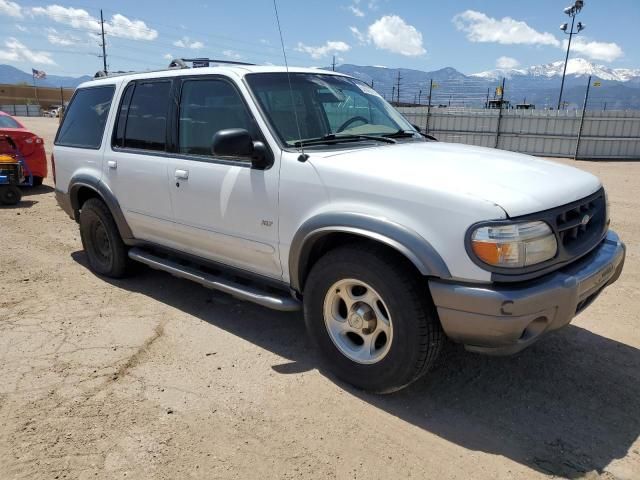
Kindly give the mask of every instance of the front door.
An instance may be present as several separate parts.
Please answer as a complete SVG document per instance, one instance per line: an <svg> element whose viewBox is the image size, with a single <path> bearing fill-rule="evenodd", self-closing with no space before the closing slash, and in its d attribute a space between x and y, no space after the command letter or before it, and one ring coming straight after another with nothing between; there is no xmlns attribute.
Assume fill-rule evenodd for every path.
<svg viewBox="0 0 640 480"><path fill-rule="evenodd" d="M177 95L179 101L175 153L168 163L169 185L174 215L175 228L183 249L195 255L280 280L282 274L277 247L278 217L278 169L275 165L266 170L252 169L249 158L219 157L211 155L212 136L219 130L231 128L243 128L249 131L255 140L260 139L259 130L238 89L230 80L223 77L203 76L183 79Z"/></svg>

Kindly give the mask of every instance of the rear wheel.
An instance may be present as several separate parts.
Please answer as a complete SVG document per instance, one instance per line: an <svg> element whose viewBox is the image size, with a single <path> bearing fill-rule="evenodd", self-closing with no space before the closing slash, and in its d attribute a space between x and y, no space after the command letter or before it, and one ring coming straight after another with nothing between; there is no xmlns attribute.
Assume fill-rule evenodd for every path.
<svg viewBox="0 0 640 480"><path fill-rule="evenodd" d="M92 270L101 275L116 278L122 277L126 274L129 261L127 253L127 249L122 240L114 220L109 210L102 200L95 198L89 198L82 206L80 214L80 230L82 243Z"/></svg>
<svg viewBox="0 0 640 480"><path fill-rule="evenodd" d="M336 376L361 389L383 393L398 390L411 383L428 371L436 359L444 340L443 333L423 279L405 264L404 260L381 249L362 246L343 247L330 251L315 264L307 280L304 293L305 320L309 334Z"/></svg>
<svg viewBox="0 0 640 480"><path fill-rule="evenodd" d="M2 185L0 188L0 203L7 205L15 205L21 200L22 196L22 192L17 186L13 185Z"/></svg>

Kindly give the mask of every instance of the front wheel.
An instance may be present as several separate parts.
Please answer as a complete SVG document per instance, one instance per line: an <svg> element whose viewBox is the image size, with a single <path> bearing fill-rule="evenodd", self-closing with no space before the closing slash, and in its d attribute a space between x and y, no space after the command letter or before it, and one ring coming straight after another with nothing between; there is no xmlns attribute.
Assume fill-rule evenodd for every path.
<svg viewBox="0 0 640 480"><path fill-rule="evenodd" d="M307 280L304 292L304 310L308 333L336 376L361 389L383 393L399 390L422 376L435 362L444 340L443 333L424 281L407 266L403 258L377 248L347 246L330 251L315 264Z"/></svg>

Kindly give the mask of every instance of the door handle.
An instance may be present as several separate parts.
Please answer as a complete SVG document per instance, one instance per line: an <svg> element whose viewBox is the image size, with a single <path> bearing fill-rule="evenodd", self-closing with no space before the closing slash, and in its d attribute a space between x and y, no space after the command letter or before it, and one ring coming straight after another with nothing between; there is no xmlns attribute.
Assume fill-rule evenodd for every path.
<svg viewBox="0 0 640 480"><path fill-rule="evenodd" d="M108 160L107 164L110 169L116 169L117 167L117 161L113 160Z"/></svg>
<svg viewBox="0 0 640 480"><path fill-rule="evenodd" d="M189 174L188 170L176 169L175 172L175 178L177 179L181 179L185 180L188 179L189 175Z"/></svg>

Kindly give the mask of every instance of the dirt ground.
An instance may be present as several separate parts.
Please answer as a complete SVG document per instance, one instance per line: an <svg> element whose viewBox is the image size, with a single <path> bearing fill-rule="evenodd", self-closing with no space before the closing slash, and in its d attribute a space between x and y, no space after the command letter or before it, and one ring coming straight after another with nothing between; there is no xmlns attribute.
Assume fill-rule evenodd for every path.
<svg viewBox="0 0 640 480"><path fill-rule="evenodd" d="M88 270L76 225L57 207L50 178L44 187L28 192L18 208L0 208L0 479L189 478L365 478L468 479L569 477L640 479L640 162L577 162L577 166L600 176L609 190L613 226L629 247L623 276L570 326L547 337L520 355L504 358L482 357L453 347L434 372L404 391L386 397L364 394L342 384L324 370L306 338L301 315L273 312L146 268L130 279L115 281L96 277ZM57 119L24 119L51 146Z"/></svg>

